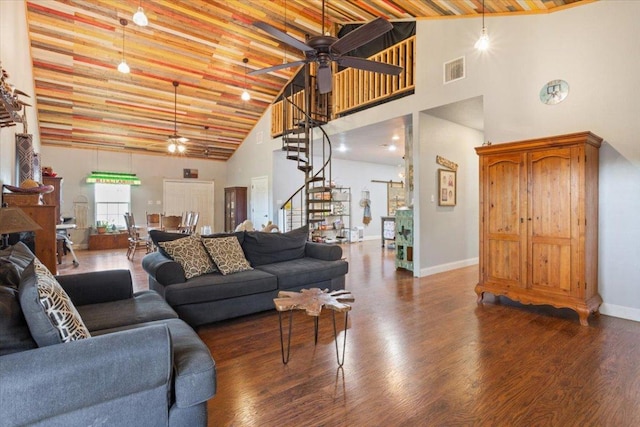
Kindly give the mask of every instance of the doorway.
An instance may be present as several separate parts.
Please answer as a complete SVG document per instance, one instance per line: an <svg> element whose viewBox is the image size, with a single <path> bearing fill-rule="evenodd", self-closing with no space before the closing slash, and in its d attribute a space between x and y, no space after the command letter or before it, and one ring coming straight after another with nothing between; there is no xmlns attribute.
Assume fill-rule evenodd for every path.
<svg viewBox="0 0 640 427"><path fill-rule="evenodd" d="M255 177L251 179L250 205L251 209L251 220L254 226L257 230L261 230L265 226L269 220L269 208L268 204L269 197L268 180L268 176L263 176L259 177Z"/></svg>

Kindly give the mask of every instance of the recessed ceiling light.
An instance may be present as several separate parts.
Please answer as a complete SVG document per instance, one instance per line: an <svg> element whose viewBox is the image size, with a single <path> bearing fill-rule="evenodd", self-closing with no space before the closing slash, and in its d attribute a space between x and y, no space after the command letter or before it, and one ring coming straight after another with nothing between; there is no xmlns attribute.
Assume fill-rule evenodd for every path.
<svg viewBox="0 0 640 427"><path fill-rule="evenodd" d="M392 144L393 145L389 145L388 150L392 152L395 151L396 151L397 148L396 145Z"/></svg>
<svg viewBox="0 0 640 427"><path fill-rule="evenodd" d="M394 135L392 138L392 140L396 141L400 139L398 135Z"/></svg>
<svg viewBox="0 0 640 427"><path fill-rule="evenodd" d="M346 152L347 150L347 148L344 143L341 143L338 148L338 151L342 152Z"/></svg>

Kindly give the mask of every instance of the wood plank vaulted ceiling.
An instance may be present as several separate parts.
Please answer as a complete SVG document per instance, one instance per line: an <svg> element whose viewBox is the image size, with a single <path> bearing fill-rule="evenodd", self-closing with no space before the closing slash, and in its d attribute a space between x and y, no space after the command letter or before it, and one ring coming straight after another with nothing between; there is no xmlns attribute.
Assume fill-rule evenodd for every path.
<svg viewBox="0 0 640 427"><path fill-rule="evenodd" d="M167 139L174 131L174 80L179 82L177 98L177 134L190 138L185 156L224 161L230 157L297 69L286 69L253 77L245 75L244 57L248 58L247 71L303 58L301 54L252 26L254 21L264 21L303 41L306 34L320 34L322 26L322 0L27 0L29 28L41 141L45 145L167 155ZM334 31L341 24L367 22L380 15L392 21L450 17L477 17L482 14L482 0L326 0L326 27ZM485 15L502 14L546 13L591 0L485 0ZM125 31L124 54L132 71L123 75L115 69L123 57L121 17L129 20ZM141 4L149 20L149 25L141 28L132 22L132 15ZM253 99L244 103L240 98L246 83Z"/></svg>

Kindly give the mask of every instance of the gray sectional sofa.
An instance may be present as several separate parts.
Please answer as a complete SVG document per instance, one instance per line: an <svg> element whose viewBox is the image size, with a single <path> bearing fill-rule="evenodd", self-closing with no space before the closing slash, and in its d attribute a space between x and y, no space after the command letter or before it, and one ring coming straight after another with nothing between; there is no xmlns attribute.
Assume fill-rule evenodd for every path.
<svg viewBox="0 0 640 427"><path fill-rule="evenodd" d="M91 336L87 338L64 342L64 335L45 323L51 311L39 309L38 293L30 294L35 279L37 288L39 279L34 274L34 262L14 247L0 252L0 426L36 425L47 426L129 425L134 426L207 426L207 402L216 392L216 373L215 364L208 349L190 326L178 318L174 310L154 291L133 292L131 277L129 270L113 270L56 277Z"/></svg>
<svg viewBox="0 0 640 427"><path fill-rule="evenodd" d="M273 309L273 300L280 290L297 291L301 289L314 287L331 290L344 289L348 263L343 259L341 246L308 242L308 229L304 227L287 233L243 232L202 236L203 239L236 236L244 254L253 269L224 275L219 272L209 273L187 279L183 267L162 250L148 254L142 259L142 266L148 274L150 288L161 294L183 320L194 326ZM152 231L151 236L155 245L168 241L185 238L182 234Z"/></svg>

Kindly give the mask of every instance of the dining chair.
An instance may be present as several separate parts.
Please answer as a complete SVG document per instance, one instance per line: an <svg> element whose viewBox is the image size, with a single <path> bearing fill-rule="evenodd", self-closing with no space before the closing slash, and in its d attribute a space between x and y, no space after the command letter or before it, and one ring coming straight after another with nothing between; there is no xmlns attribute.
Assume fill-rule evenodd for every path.
<svg viewBox="0 0 640 427"><path fill-rule="evenodd" d="M149 231L153 229L156 230L163 230L163 215L159 213L146 213L147 227L147 231Z"/></svg>
<svg viewBox="0 0 640 427"><path fill-rule="evenodd" d="M129 260L133 261L136 251L141 248L145 249L146 253L151 252L151 241L148 236L142 237L140 236L138 228L135 225L135 220L133 214L129 213L125 213L124 215L129 237L128 238L128 248L126 256Z"/></svg>
<svg viewBox="0 0 640 427"><path fill-rule="evenodd" d="M163 227L165 231L172 231L176 232L179 231L180 225L181 225L182 217L177 215L165 215L163 218Z"/></svg>

